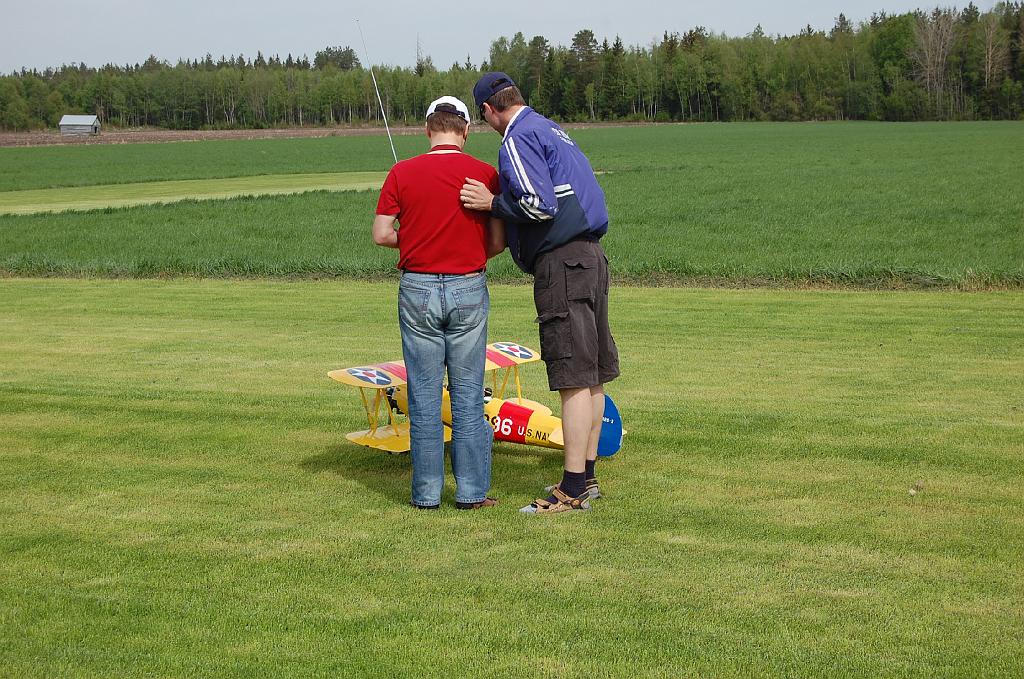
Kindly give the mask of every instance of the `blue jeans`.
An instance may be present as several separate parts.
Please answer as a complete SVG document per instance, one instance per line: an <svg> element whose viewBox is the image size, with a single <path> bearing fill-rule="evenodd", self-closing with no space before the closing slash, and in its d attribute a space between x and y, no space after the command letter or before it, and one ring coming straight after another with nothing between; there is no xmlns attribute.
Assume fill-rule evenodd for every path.
<svg viewBox="0 0 1024 679"><path fill-rule="evenodd" d="M443 376L447 366L452 418L451 462L456 484L456 502L478 502L485 499L490 486L493 431L483 415L483 390L489 297L485 274L462 276L409 273L402 274L399 290L399 315L403 352L407 373L412 465L412 503L421 506L439 505L444 481L444 440L441 416Z"/></svg>

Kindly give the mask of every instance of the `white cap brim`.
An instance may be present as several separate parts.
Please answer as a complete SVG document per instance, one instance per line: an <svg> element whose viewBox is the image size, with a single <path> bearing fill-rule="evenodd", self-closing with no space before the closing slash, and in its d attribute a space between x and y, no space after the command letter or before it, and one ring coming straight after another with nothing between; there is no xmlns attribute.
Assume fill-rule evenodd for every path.
<svg viewBox="0 0 1024 679"><path fill-rule="evenodd" d="M458 113L465 119L467 123L471 122L469 110L465 103L456 97L448 96L442 96L431 103L427 108L426 117L428 117L434 113L439 105L448 104L454 107Z"/></svg>

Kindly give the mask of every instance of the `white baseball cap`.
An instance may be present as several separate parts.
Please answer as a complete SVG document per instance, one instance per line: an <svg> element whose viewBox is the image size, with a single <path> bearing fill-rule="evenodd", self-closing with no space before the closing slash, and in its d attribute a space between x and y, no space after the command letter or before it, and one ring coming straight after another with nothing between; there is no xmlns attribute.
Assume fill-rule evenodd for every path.
<svg viewBox="0 0 1024 679"><path fill-rule="evenodd" d="M461 116L467 123L471 122L469 111L465 103L457 98L450 96L442 96L431 103L427 108L426 117L428 117L437 111L438 107L446 104L456 110L448 111ZM443 112L447 106L441 109Z"/></svg>

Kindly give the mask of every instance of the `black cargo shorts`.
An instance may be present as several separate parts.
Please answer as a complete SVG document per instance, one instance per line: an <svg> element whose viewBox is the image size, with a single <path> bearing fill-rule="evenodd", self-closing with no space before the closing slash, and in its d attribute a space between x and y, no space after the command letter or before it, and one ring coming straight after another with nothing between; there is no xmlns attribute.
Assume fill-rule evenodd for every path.
<svg viewBox="0 0 1024 679"><path fill-rule="evenodd" d="M576 240L539 255L535 263L534 296L540 335L541 356L547 367L549 387L552 391L569 388L592 387L611 381L619 375L618 354L608 323L609 274L607 257L598 241Z"/></svg>

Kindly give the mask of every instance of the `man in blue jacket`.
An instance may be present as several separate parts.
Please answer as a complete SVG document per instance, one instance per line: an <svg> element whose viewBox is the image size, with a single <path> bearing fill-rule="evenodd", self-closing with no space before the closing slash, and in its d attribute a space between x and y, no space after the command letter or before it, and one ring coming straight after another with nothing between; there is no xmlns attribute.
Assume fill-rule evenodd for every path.
<svg viewBox="0 0 1024 679"><path fill-rule="evenodd" d="M523 271L534 275L534 296L538 317L542 358L546 364L550 389L559 391L562 407L565 460L562 482L548 489L551 494L522 508L522 512L542 514L589 510L589 499L601 497L594 470L604 408L603 384L619 376L617 350L608 325L609 264L599 241L607 231L609 221L604 196L588 160L569 135L556 124L526 105L521 93L507 73L493 72L483 75L473 90L482 118L503 137L499 153L500 194L495 195L481 182L468 178L460 196L466 208L487 211L504 220L510 254Z"/></svg>

